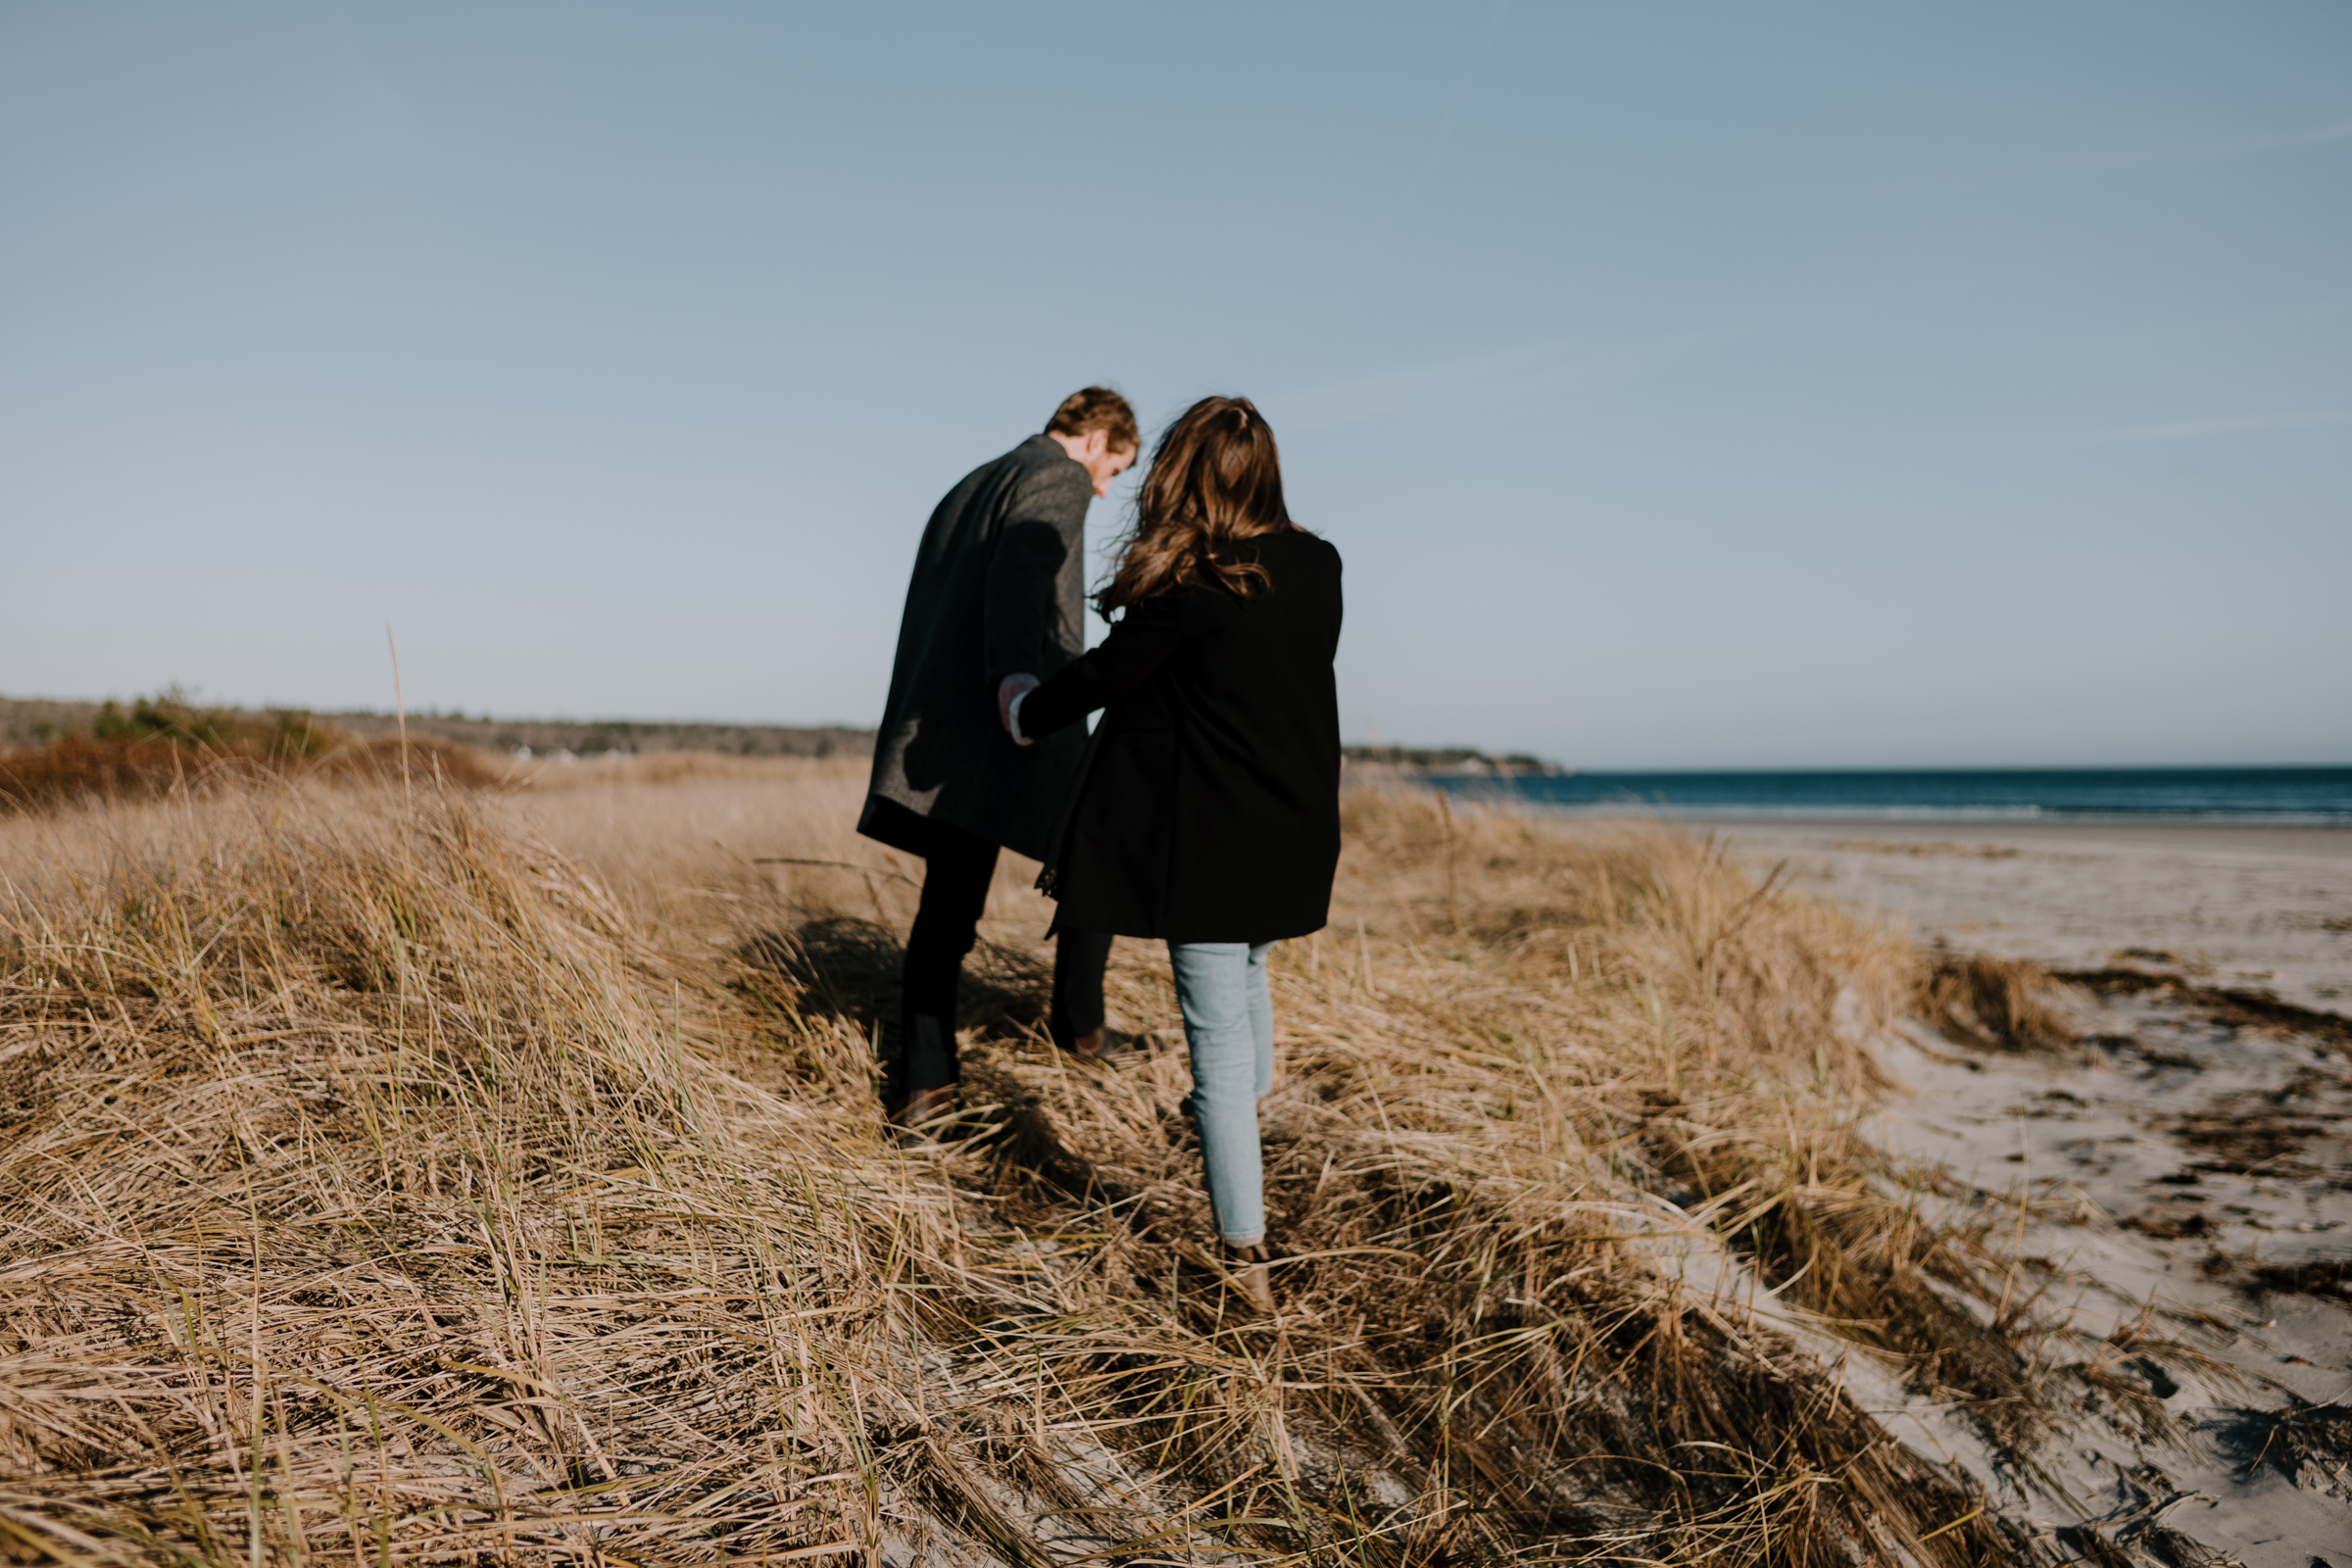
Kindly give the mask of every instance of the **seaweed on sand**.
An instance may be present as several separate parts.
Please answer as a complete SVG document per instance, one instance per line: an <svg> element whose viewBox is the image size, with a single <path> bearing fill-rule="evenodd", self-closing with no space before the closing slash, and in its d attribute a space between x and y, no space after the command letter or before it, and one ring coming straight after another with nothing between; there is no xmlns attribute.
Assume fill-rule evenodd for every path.
<svg viewBox="0 0 2352 1568"><path fill-rule="evenodd" d="M2075 1045L2079 1035L2064 1006L2065 982L2033 961L1981 955L1941 958L1928 971L1920 986L1918 1001L1921 1016L1953 1038L1984 1048L2015 1052L2055 1051Z"/></svg>

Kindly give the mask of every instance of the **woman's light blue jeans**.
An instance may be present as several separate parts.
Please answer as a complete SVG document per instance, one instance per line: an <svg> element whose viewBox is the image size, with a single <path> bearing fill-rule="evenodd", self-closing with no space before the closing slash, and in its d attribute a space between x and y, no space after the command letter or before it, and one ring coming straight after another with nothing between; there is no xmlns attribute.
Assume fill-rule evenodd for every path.
<svg viewBox="0 0 2352 1568"><path fill-rule="evenodd" d="M1274 944L1214 943L1168 944L1178 1000L1184 1020L1194 1080L1190 1102L1199 1129L1209 1198L1223 1241L1236 1246L1253 1246L1263 1240L1265 1229L1262 1165L1256 1102L1272 1089L1273 1019L1265 958Z"/></svg>

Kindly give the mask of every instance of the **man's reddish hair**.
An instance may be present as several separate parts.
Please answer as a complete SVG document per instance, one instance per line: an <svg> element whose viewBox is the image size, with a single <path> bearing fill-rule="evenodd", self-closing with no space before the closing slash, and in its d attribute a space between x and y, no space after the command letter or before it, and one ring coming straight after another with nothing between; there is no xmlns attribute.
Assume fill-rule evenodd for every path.
<svg viewBox="0 0 2352 1568"><path fill-rule="evenodd" d="M1098 429L1105 433L1107 447L1113 451L1136 451L1140 449L1140 430L1136 416L1125 398L1113 389L1090 385L1064 399L1047 424L1045 432L1081 438Z"/></svg>

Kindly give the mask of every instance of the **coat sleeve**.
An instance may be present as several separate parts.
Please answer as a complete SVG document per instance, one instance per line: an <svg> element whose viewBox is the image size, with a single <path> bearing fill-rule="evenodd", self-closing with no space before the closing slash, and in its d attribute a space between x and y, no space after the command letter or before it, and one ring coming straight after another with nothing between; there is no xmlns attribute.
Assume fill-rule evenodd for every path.
<svg viewBox="0 0 2352 1568"><path fill-rule="evenodd" d="M1014 489L989 558L983 588L983 656L990 691L1008 674L1041 671L1057 618L1056 584L1063 563L1084 549L1084 523L1093 484L1082 465L1067 461L1049 464L1024 476Z"/></svg>
<svg viewBox="0 0 2352 1568"><path fill-rule="evenodd" d="M1184 642L1210 632L1239 611L1238 602L1221 590L1196 586L1159 596L1129 608L1104 641L1029 694L1022 702L1020 723L1024 735L1038 739L1124 697L1154 673Z"/></svg>

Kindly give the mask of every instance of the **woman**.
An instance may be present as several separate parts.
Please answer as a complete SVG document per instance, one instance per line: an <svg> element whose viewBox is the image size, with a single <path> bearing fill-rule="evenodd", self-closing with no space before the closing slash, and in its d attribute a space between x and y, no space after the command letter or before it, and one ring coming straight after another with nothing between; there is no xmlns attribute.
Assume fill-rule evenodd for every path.
<svg viewBox="0 0 2352 1568"><path fill-rule="evenodd" d="M1271 1310L1256 1102L1272 1086L1272 1010L1264 960L1272 943L1324 925L1339 853L1339 739L1333 665L1342 618L1341 561L1332 546L1292 522L1284 504L1276 439L1247 399L1212 397L1193 405L1160 438L1139 497L1135 529L1097 609L1116 623L1104 643L1041 685L1016 675L1000 694L1006 725L1023 745L1106 707L1040 884L1060 901L1055 925L1167 941L1195 1076L1191 1103L1200 1131L1209 1196L1236 1283L1260 1310Z"/></svg>

